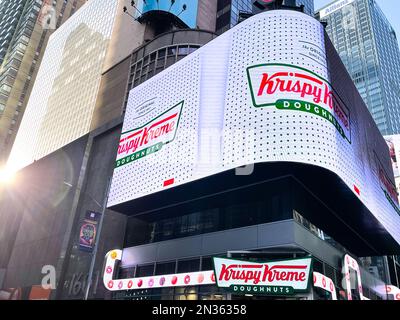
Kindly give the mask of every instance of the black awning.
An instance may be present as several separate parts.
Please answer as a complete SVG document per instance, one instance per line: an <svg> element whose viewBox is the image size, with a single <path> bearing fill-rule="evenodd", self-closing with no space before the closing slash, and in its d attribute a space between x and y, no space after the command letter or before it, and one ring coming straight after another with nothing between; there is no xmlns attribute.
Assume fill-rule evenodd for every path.
<svg viewBox="0 0 400 320"><path fill-rule="evenodd" d="M337 175L328 170L316 166L286 162L256 164L253 174L248 176L235 176L235 170L231 170L211 176L111 207L110 209L130 216L146 214L159 209L193 201L208 201L208 197L213 195L243 188L250 186L256 192L263 193L263 184L273 180L290 177L293 182L288 192L293 192L294 210L297 205L301 206L301 214L312 223L353 253L360 256L400 255L400 246L389 233L348 187L342 181Z"/></svg>

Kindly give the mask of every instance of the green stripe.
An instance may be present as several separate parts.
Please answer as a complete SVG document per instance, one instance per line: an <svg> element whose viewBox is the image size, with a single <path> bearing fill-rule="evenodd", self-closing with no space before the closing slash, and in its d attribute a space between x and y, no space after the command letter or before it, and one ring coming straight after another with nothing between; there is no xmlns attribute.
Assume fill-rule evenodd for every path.
<svg viewBox="0 0 400 320"><path fill-rule="evenodd" d="M307 102L295 100L278 100L275 105L277 109L284 110L300 111L309 113L323 118L333 124L342 137L350 143L351 142L346 136L344 131L342 127L333 115L325 109L315 104Z"/></svg>
<svg viewBox="0 0 400 320"><path fill-rule="evenodd" d="M148 155L156 152L160 150L162 150L161 149L163 145L163 141L152 146L146 148L142 150L136 152L131 155L128 156L121 159L117 160L115 164L115 168L117 168L137 160L142 158Z"/></svg>
<svg viewBox="0 0 400 320"><path fill-rule="evenodd" d="M391 205L397 213L398 214L400 215L400 210L398 206L396 204L392 199L388 192L382 188L383 191L387 199Z"/></svg>
<svg viewBox="0 0 400 320"><path fill-rule="evenodd" d="M231 285L228 289L229 292L231 292L244 295L245 294L250 294L273 295L278 295L283 296L290 295L294 295L296 291L293 287L287 286L270 286L250 285L246 285L238 284L236 285ZM273 291L275 290L276 292Z"/></svg>

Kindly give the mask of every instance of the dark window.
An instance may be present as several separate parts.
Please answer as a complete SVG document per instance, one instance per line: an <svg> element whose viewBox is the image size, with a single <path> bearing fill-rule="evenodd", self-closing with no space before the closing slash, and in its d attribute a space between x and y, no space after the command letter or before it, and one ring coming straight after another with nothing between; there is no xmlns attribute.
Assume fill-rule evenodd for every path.
<svg viewBox="0 0 400 320"><path fill-rule="evenodd" d="M333 268L330 266L326 264L325 265L325 271L324 275L330 278L335 284L335 272L334 268Z"/></svg>
<svg viewBox="0 0 400 320"><path fill-rule="evenodd" d="M170 262L166 262L158 263L156 265L156 270L155 275L158 275L171 274L175 273L175 270L176 262L174 261Z"/></svg>
<svg viewBox="0 0 400 320"><path fill-rule="evenodd" d="M158 59L157 62L157 67L162 67L163 69L165 62L165 58L160 58L162 59Z"/></svg>
<svg viewBox="0 0 400 320"><path fill-rule="evenodd" d="M135 267L131 267L133 268L126 268L120 269L119 274L119 278L124 279L132 278L135 277Z"/></svg>
<svg viewBox="0 0 400 320"><path fill-rule="evenodd" d="M172 57L167 57L166 63L166 67L168 67L172 65L176 62L175 56L170 56Z"/></svg>
<svg viewBox="0 0 400 320"><path fill-rule="evenodd" d="M317 259L314 258L313 263L313 271L323 274L324 274L323 267L323 263Z"/></svg>
<svg viewBox="0 0 400 320"><path fill-rule="evenodd" d="M251 187L211 196L206 199L189 201L181 205L158 210L128 219L125 247L173 239L242 227L288 219L294 217L291 208L290 194L284 193L276 195L282 188L287 187L287 183L280 181L265 185L261 188L257 187Z"/></svg>
<svg viewBox="0 0 400 320"><path fill-rule="evenodd" d="M202 260L202 265L201 270L203 271L212 270L213 268L213 266L212 257L203 257Z"/></svg>
<svg viewBox="0 0 400 320"><path fill-rule="evenodd" d="M218 30L230 24L230 18L231 12L229 11L219 17L216 22L216 30Z"/></svg>
<svg viewBox="0 0 400 320"><path fill-rule="evenodd" d="M227 6L231 4L231 0L218 0L217 7L217 11L219 11L226 7Z"/></svg>
<svg viewBox="0 0 400 320"><path fill-rule="evenodd" d="M168 56L175 55L177 50L176 47L169 47L167 53L168 51Z"/></svg>
<svg viewBox="0 0 400 320"><path fill-rule="evenodd" d="M137 266L136 275L136 277L141 277L152 276L154 272L154 264L149 264L145 265Z"/></svg>
<svg viewBox="0 0 400 320"><path fill-rule="evenodd" d="M178 273L192 272L196 272L199 271L200 267L200 259L198 258L195 259L185 260L178 261Z"/></svg>
<svg viewBox="0 0 400 320"><path fill-rule="evenodd" d="M159 58L164 57L165 57L166 53L166 49L160 49L158 52L158 56Z"/></svg>

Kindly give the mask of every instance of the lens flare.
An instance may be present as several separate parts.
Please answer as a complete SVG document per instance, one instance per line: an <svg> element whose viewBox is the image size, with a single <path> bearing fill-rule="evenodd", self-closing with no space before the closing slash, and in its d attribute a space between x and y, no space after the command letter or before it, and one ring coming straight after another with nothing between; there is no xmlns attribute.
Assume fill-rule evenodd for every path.
<svg viewBox="0 0 400 320"><path fill-rule="evenodd" d="M8 184L12 182L14 178L15 174L15 172L7 168L3 168L1 169L0 170L0 184Z"/></svg>

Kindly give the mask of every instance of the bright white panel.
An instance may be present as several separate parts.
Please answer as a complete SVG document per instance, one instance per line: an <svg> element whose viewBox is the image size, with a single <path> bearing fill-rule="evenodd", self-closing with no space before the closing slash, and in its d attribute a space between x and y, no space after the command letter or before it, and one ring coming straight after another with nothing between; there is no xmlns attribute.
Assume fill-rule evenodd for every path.
<svg viewBox="0 0 400 320"><path fill-rule="evenodd" d="M174 140L115 169L109 199L108 206L112 206L210 175L251 163L283 161L309 164L325 168L337 174L392 235L400 242L400 218L391 187L384 176L378 161L370 158L372 146L366 140L364 124L357 122L356 115L351 113L348 106L333 91L327 66L323 27L317 20L299 12L285 10L262 13L250 18L151 79L131 90L123 128L123 136L132 130L162 120L164 113L182 103L179 124L176 128Z"/></svg>

